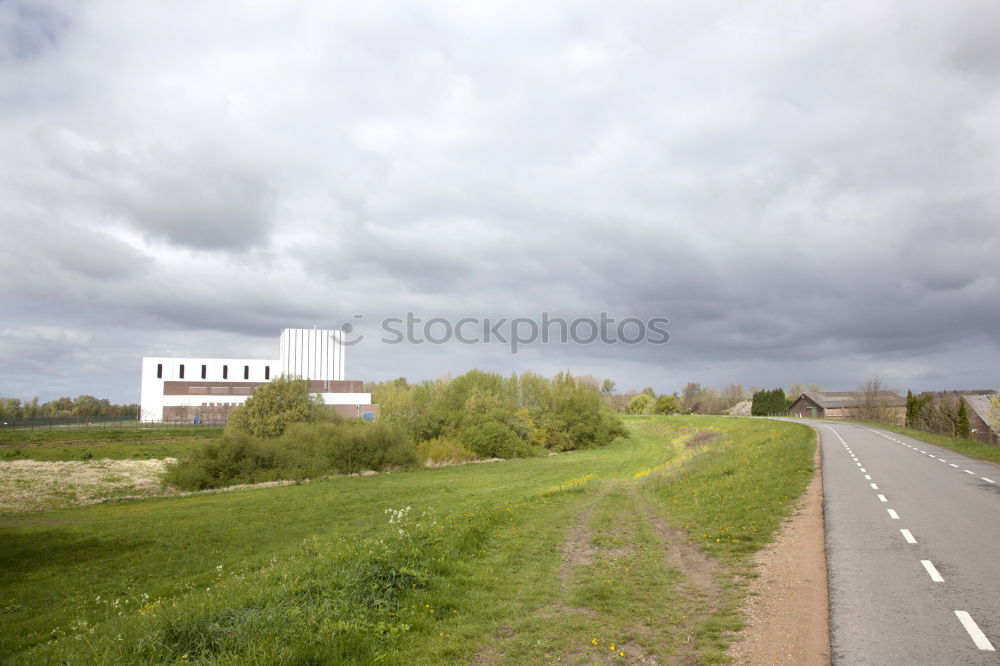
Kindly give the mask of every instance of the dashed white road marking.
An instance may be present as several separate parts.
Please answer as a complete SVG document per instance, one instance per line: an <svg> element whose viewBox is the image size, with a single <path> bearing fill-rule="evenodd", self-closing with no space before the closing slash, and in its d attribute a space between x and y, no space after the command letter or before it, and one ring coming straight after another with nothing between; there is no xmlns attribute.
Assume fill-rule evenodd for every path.
<svg viewBox="0 0 1000 666"><path fill-rule="evenodd" d="M861 469L860 467L860 471L863 473L866 473L866 469L862 467Z"/></svg>
<svg viewBox="0 0 1000 666"><path fill-rule="evenodd" d="M943 462L947 462L946 460L942 458L938 458L939 461Z"/></svg>
<svg viewBox="0 0 1000 666"><path fill-rule="evenodd" d="M872 477L871 476L866 474L865 477L866 480L871 480Z"/></svg>
<svg viewBox="0 0 1000 666"><path fill-rule="evenodd" d="M954 610L955 614L972 639L977 648L984 651L996 651L991 643L968 612L961 610Z"/></svg>
<svg viewBox="0 0 1000 666"><path fill-rule="evenodd" d="M872 489L877 490L879 489L877 485L878 484L872 483L870 485Z"/></svg>
<svg viewBox="0 0 1000 666"><path fill-rule="evenodd" d="M921 563L927 572L931 579L935 582L944 582L944 580L930 560L921 560Z"/></svg>
<svg viewBox="0 0 1000 666"><path fill-rule="evenodd" d="M974 472L970 470L966 469L965 468L964 472L970 474L970 475L974 475Z"/></svg>
<svg viewBox="0 0 1000 666"><path fill-rule="evenodd" d="M910 531L911 530L905 529L901 529L900 531L905 539L909 544L916 544L917 542Z"/></svg>
<svg viewBox="0 0 1000 666"><path fill-rule="evenodd" d="M882 494L879 494L878 497L881 502L887 502L887 498Z"/></svg>
<svg viewBox="0 0 1000 666"><path fill-rule="evenodd" d="M989 483L996 483L993 480L985 477L981 477L981 479Z"/></svg>
<svg viewBox="0 0 1000 666"><path fill-rule="evenodd" d="M895 510L891 509L887 509L887 511L889 515L892 519L897 520L899 519L899 516Z"/></svg>
<svg viewBox="0 0 1000 666"><path fill-rule="evenodd" d="M861 467L861 463L859 462L858 462L855 464L859 467Z"/></svg>
<svg viewBox="0 0 1000 666"><path fill-rule="evenodd" d="M951 463L950 466L956 468L960 467L957 464Z"/></svg>

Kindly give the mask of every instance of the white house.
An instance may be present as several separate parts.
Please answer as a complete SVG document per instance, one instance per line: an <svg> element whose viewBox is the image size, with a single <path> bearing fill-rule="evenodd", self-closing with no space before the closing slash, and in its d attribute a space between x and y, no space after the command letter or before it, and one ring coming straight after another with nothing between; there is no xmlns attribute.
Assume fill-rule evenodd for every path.
<svg viewBox="0 0 1000 666"><path fill-rule="evenodd" d="M345 354L340 331L312 329L284 329L279 340L279 354L277 359L245 359L153 357L143 357L141 381L141 419L151 421L179 421L224 422L229 411L245 402L254 389L282 375L310 380L310 389L322 397L323 402L342 416L372 419L378 410L371 403L371 394L364 392L362 381L344 380Z"/></svg>

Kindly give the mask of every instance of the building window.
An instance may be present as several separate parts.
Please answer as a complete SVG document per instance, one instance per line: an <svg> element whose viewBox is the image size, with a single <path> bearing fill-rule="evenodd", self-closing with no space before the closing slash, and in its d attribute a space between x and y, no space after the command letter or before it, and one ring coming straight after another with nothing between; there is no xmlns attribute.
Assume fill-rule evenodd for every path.
<svg viewBox="0 0 1000 666"><path fill-rule="evenodd" d="M222 372L222 378L227 380L228 376L228 365L223 365Z"/></svg>
<svg viewBox="0 0 1000 666"><path fill-rule="evenodd" d="M267 366L265 368L265 379L268 380L270 379L270 368L271 367Z"/></svg>
<svg viewBox="0 0 1000 666"><path fill-rule="evenodd" d="M185 369L185 368L184 364L180 364L179 367L179 372L178 376L180 379L184 379Z"/></svg>
<svg viewBox="0 0 1000 666"><path fill-rule="evenodd" d="M207 377L207 367L204 363L201 367L201 379L206 379Z"/></svg>
<svg viewBox="0 0 1000 666"><path fill-rule="evenodd" d="M247 380L249 379L249 365L245 365L244 368L244 379Z"/></svg>
<svg viewBox="0 0 1000 666"><path fill-rule="evenodd" d="M156 375L157 379L162 379L163 375L163 364L161 363L162 364L157 364L157 373Z"/></svg>

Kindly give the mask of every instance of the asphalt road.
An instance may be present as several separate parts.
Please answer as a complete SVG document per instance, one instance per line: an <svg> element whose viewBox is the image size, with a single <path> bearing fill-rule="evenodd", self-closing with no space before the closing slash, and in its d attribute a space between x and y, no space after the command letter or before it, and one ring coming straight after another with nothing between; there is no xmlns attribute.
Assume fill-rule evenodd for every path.
<svg viewBox="0 0 1000 666"><path fill-rule="evenodd" d="M1000 616L1000 468L892 432L848 424L813 422L821 433L833 664L855 665L878 664L1000 664Z"/></svg>

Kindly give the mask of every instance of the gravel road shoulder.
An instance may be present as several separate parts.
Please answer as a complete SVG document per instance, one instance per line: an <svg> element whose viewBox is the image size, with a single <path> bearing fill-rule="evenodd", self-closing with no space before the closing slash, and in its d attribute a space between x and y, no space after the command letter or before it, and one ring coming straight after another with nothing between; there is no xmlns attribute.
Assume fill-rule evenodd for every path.
<svg viewBox="0 0 1000 666"><path fill-rule="evenodd" d="M736 664L755 665L797 665L830 664L830 648L827 576L823 508L823 489L820 450L818 445L814 459L816 474L795 510L774 542L757 556L759 578L752 582L750 600L745 608L748 624L729 652Z"/></svg>

